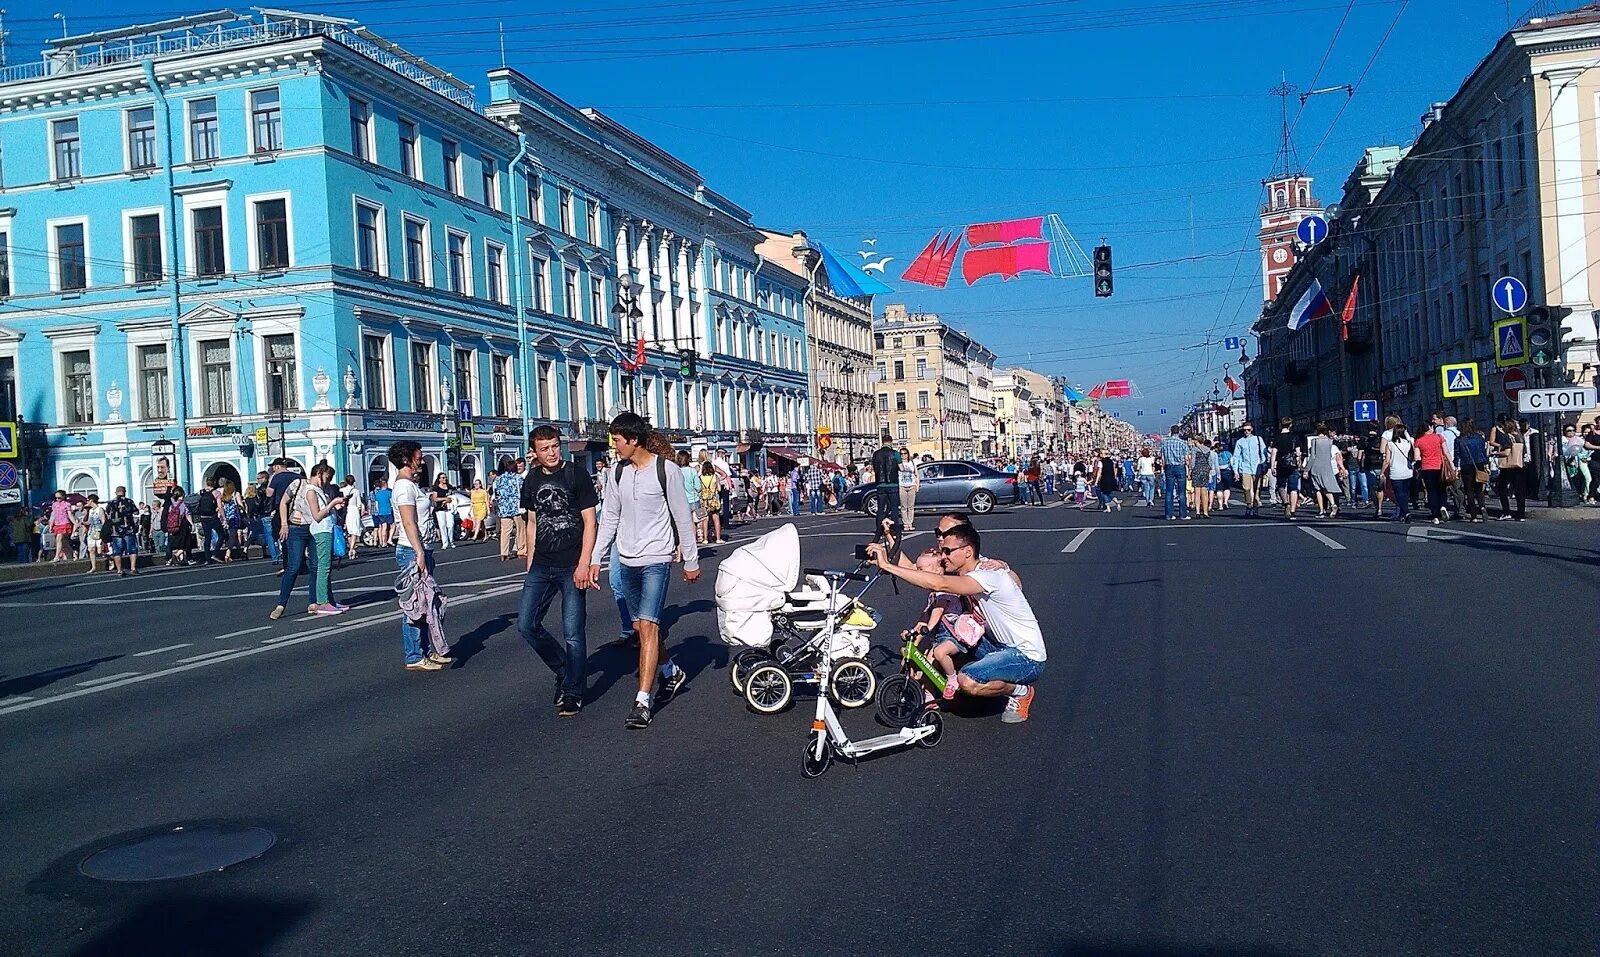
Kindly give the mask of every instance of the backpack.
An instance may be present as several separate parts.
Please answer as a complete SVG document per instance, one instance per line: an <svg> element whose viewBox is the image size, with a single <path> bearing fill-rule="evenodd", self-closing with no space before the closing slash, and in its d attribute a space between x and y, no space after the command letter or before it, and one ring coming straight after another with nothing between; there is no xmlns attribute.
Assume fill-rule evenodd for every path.
<svg viewBox="0 0 1600 957"><path fill-rule="evenodd" d="M210 490L202 490L197 496L192 511L198 517L217 517L217 500Z"/></svg>
<svg viewBox="0 0 1600 957"><path fill-rule="evenodd" d="M660 455L656 455L656 474L664 499L667 497L666 458ZM669 506L669 524L672 530L675 551L681 552L681 539L676 522L671 520L670 505ZM623 461L616 464L613 476L613 489L620 489L620 481L627 463ZM694 507L691 503L690 510Z"/></svg>

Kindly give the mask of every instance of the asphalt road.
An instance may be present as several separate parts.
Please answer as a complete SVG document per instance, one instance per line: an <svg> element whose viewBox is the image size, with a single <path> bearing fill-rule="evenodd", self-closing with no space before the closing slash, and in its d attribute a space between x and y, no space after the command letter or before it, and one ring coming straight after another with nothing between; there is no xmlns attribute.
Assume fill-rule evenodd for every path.
<svg viewBox="0 0 1600 957"><path fill-rule="evenodd" d="M578 719L553 717L550 674L515 632L516 574L479 545L440 554L460 663L438 675L403 672L385 554L344 569L335 586L357 609L343 618L266 620L276 582L263 563L157 573L142 578L28 582L0 588L0 939L11 954L986 954L1049 955L1594 953L1599 942L1596 795L1600 793L1594 655L1600 575L1595 523L1554 521L1411 529L1371 522L1161 522L1141 508L1106 517L1055 507L982 517L985 551L1016 566L1045 629L1051 656L1028 724L1012 727L971 709L953 718L938 749L893 753L807 781L798 768L811 713L804 703L777 717L750 715L729 688L711 600L715 558L698 586L672 585L670 643L692 680L646 732L624 731L633 658L607 641L619 625L607 591L589 598L592 690ZM216 873L161 883L109 884L78 873L83 857L130 834L207 822L263 825L279 839L263 856ZM845 564L867 521L833 516L801 519L805 564ZM878 584L868 598L885 616L880 642L913 619L922 598ZM852 734L875 734L870 715L849 714Z"/></svg>

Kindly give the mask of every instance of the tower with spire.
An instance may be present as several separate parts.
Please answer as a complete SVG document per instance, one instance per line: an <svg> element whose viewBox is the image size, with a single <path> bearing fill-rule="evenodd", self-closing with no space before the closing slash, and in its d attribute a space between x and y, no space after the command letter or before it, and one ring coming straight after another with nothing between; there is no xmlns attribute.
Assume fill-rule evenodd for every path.
<svg viewBox="0 0 1600 957"><path fill-rule="evenodd" d="M1263 180L1264 197L1260 210L1260 229L1258 235L1262 268L1263 300L1269 301L1275 298L1297 257L1296 230L1301 220L1320 212L1321 206L1312 192L1312 178L1306 174L1293 144L1293 130L1290 124L1287 109L1288 98L1297 88L1285 81L1268 91L1280 99L1280 144L1271 175Z"/></svg>

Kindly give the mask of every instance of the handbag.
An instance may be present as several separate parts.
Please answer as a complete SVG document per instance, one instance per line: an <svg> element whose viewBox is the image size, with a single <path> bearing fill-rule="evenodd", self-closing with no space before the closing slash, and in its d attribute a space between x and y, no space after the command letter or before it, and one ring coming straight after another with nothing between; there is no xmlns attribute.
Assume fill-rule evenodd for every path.
<svg viewBox="0 0 1600 957"><path fill-rule="evenodd" d="M1453 462L1447 457L1442 461L1441 470L1441 481L1447 484L1455 482L1459 477L1459 473Z"/></svg>
<svg viewBox="0 0 1600 957"><path fill-rule="evenodd" d="M342 558L346 557L348 550L348 544L345 530L342 525L336 524L333 527L332 538L332 555L336 558Z"/></svg>

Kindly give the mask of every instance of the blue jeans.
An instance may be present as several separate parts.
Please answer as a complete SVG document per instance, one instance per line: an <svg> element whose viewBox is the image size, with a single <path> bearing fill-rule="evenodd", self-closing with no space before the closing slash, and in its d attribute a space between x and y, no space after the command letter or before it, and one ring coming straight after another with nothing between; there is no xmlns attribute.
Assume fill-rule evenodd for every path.
<svg viewBox="0 0 1600 957"><path fill-rule="evenodd" d="M809 504L810 512L814 514L822 512L824 508L824 496L820 487L809 491Z"/></svg>
<svg viewBox="0 0 1600 957"><path fill-rule="evenodd" d="M634 638L633 617L629 611L629 607L621 585L621 577L615 572L620 566L617 548L614 544L609 557L609 566L612 571L610 578L611 590L619 613L620 629L620 637L626 639Z"/></svg>
<svg viewBox="0 0 1600 957"><path fill-rule="evenodd" d="M1411 479L1391 479L1391 487L1396 508L1395 520L1404 520L1408 516L1410 505L1410 489Z"/></svg>
<svg viewBox="0 0 1600 957"><path fill-rule="evenodd" d="M587 653L586 642L586 596L573 582L574 568L543 565L536 562L528 570L522 587L517 626L520 634L558 677L562 691L582 695L585 686ZM543 619L558 592L561 597L561 610L563 637L560 643L542 624Z"/></svg>
<svg viewBox="0 0 1600 957"><path fill-rule="evenodd" d="M1155 477L1152 473L1152 475L1142 475L1138 477L1140 487L1142 500L1146 503L1153 504L1156 492Z"/></svg>
<svg viewBox="0 0 1600 957"><path fill-rule="evenodd" d="M672 563L663 562L656 564L636 567L624 565L612 566L611 573L614 579L620 579L620 585L634 621L645 621L659 623L667 592Z"/></svg>
<svg viewBox="0 0 1600 957"><path fill-rule="evenodd" d="M401 635L406 664L413 664L422 660L424 655L422 645L423 629L420 625L410 622L402 612L401 617ZM416 560L416 551L406 546L397 546L395 552L396 569L403 569L414 564ZM430 575L432 575L435 563L432 549L424 550L424 561Z"/></svg>
<svg viewBox="0 0 1600 957"><path fill-rule="evenodd" d="M280 558L280 551L276 540L272 533L272 525L270 517L261 517L254 520L255 533L264 543L265 554L269 556L274 562Z"/></svg>
<svg viewBox="0 0 1600 957"><path fill-rule="evenodd" d="M17 563L30 563L33 559L33 550L31 541L15 542L16 556Z"/></svg>
<svg viewBox="0 0 1600 957"><path fill-rule="evenodd" d="M1350 498L1353 503L1365 504L1368 499L1368 475L1365 471L1357 469L1349 471Z"/></svg>
<svg viewBox="0 0 1600 957"><path fill-rule="evenodd" d="M1043 670L1044 662L1034 661L1016 648L1000 645L985 635L972 650L975 660L965 665L960 673L979 683L998 680L1014 684L1031 685Z"/></svg>
<svg viewBox="0 0 1600 957"><path fill-rule="evenodd" d="M1175 514L1187 517L1187 501L1185 492L1186 472L1182 465L1169 465L1164 467L1163 486L1164 516L1170 518Z"/></svg>
<svg viewBox="0 0 1600 957"><path fill-rule="evenodd" d="M801 502L799 490L797 488L790 491L790 515L799 515L801 511Z"/></svg>
<svg viewBox="0 0 1600 957"><path fill-rule="evenodd" d="M295 583L302 571L308 572L308 601L315 601L316 570L311 549L312 537L308 526L291 524L288 528L284 546L286 566L281 577L277 604L286 607Z"/></svg>

